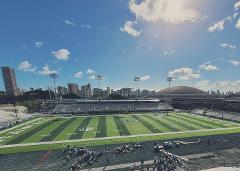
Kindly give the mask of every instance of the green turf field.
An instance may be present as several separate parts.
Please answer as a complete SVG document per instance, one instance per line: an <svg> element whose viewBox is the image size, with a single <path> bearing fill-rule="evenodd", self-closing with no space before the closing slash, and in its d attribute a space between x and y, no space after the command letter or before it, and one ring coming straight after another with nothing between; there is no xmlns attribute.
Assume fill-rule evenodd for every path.
<svg viewBox="0 0 240 171"><path fill-rule="evenodd" d="M59 144L74 143L84 143L89 145L91 144L114 143L143 140L163 139L194 136L210 135L217 134L240 132L240 124L222 120L205 117L187 113L171 113L168 115L159 113L147 113L145 114L129 114L107 115L83 117L47 117L37 118L7 130L0 132L0 145L10 145L9 148L13 148L15 144L29 144L29 146L33 146L37 149L41 149L41 146L47 148L51 147L58 148ZM0 153L5 149L0 147Z"/></svg>

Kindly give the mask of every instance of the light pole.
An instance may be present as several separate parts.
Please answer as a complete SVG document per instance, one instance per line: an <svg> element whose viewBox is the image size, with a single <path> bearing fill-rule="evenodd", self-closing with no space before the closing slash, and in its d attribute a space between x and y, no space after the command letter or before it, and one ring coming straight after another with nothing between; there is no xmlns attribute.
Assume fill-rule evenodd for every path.
<svg viewBox="0 0 240 171"><path fill-rule="evenodd" d="M102 81L103 77L103 76L99 74L95 76L95 80L99 81L98 82L98 97L100 100L100 82Z"/></svg>
<svg viewBox="0 0 240 171"><path fill-rule="evenodd" d="M170 88L171 85L172 80L173 82L173 78L169 76L167 78L168 85Z"/></svg>
<svg viewBox="0 0 240 171"><path fill-rule="evenodd" d="M52 78L54 82L54 86L55 98L57 97L56 86L56 78L58 77L57 73L51 73L50 76L50 78Z"/></svg>
<svg viewBox="0 0 240 171"><path fill-rule="evenodd" d="M139 93L138 90L139 92L139 83L141 80L139 76L135 76L134 78L134 82L136 82L136 95L140 94Z"/></svg>
<svg viewBox="0 0 240 171"><path fill-rule="evenodd" d="M95 80L99 81L98 82L98 89L100 89L100 83L103 78L104 77L98 74L99 75L95 76Z"/></svg>
<svg viewBox="0 0 240 171"><path fill-rule="evenodd" d="M134 78L134 82L136 82L136 90L138 93L139 87L139 83L141 80L139 76L135 76Z"/></svg>

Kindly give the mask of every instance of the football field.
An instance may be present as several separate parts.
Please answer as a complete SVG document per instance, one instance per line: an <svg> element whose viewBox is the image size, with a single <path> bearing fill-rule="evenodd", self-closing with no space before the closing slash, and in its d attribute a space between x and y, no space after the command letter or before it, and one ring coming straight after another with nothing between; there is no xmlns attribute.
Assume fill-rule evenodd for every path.
<svg viewBox="0 0 240 171"><path fill-rule="evenodd" d="M32 146L50 145L68 143L85 142L85 144L93 141L98 144L101 144L101 141L124 142L142 140L150 140L162 138L163 139L183 137L191 135L196 136L216 134L227 133L232 130L239 131L240 124L218 119L215 119L197 115L186 113L176 113L174 112L169 114L157 113L135 114L100 115L76 117L46 117L34 118L34 119L4 131L0 132L0 146L1 144L0 153L3 147Z"/></svg>

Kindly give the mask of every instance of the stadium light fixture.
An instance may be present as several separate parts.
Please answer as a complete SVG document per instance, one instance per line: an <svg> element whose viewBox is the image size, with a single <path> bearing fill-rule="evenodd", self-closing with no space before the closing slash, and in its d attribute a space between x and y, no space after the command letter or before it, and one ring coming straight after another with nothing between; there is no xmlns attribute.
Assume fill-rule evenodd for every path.
<svg viewBox="0 0 240 171"><path fill-rule="evenodd" d="M135 75L134 80L136 83L136 90L140 89L139 88L140 77L136 76Z"/></svg>
<svg viewBox="0 0 240 171"><path fill-rule="evenodd" d="M54 82L54 86L55 98L57 97L56 86L56 78L58 77L57 73L52 73L51 75L50 73L50 78L52 78Z"/></svg>
<svg viewBox="0 0 240 171"><path fill-rule="evenodd" d="M103 76L99 74L95 76L95 80L99 81L98 82L98 98L101 99L100 94L100 82L102 81L103 77Z"/></svg>
<svg viewBox="0 0 240 171"><path fill-rule="evenodd" d="M98 75L95 76L95 80L99 81L98 82L98 89L100 89L100 83L103 78L103 76L98 74Z"/></svg>
<svg viewBox="0 0 240 171"><path fill-rule="evenodd" d="M167 78L168 85L170 88L171 85L172 80L173 82L173 78L169 76Z"/></svg>

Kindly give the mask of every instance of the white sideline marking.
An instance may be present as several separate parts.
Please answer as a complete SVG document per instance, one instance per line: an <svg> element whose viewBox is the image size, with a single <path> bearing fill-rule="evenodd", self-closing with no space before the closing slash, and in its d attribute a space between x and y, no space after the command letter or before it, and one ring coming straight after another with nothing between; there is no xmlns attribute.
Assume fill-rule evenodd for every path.
<svg viewBox="0 0 240 171"><path fill-rule="evenodd" d="M2 131L1 130L0 135L13 129L16 129L17 128L25 125L36 121L41 119L43 118L36 118L38 119L34 119L30 121L28 121L24 123L18 125Z"/></svg>
<svg viewBox="0 0 240 171"><path fill-rule="evenodd" d="M42 145L55 144L68 143L79 142L90 141L107 140L116 139L114 138L120 139L136 137L146 137L159 135L163 135L180 134L188 133L201 132L215 131L222 130L227 130L236 129L240 129L240 127L234 127L230 128L221 128L211 129L195 130L189 131L171 132L158 133L146 134L131 135L125 136L114 136L110 137L94 138L84 139L66 140L57 141L43 142L30 143L20 144L2 145L1 144L0 149L2 148L17 147L22 147L31 146Z"/></svg>
<svg viewBox="0 0 240 171"><path fill-rule="evenodd" d="M66 115L62 114L53 114L49 115L45 114L35 114L35 116L46 117L58 117L62 118L60 117L64 118L69 117L73 118L77 117L75 118L81 117L79 118L84 117L82 118L89 117L104 116L122 116L123 114L121 113L117 113L113 114L97 114L87 115L75 114L69 115L69 116L65 114ZM145 112L147 113L124 113L125 116L126 115L150 115L148 114L153 115L155 114L160 115L164 115L167 113L155 112L149 113ZM177 114L174 112L169 112L169 114Z"/></svg>

